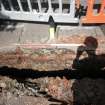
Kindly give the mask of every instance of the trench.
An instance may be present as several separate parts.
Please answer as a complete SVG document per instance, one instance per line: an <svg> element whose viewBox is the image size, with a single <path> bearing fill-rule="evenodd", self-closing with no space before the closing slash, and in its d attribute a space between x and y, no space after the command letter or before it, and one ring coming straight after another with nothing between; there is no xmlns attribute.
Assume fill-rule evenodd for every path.
<svg viewBox="0 0 105 105"><path fill-rule="evenodd" d="M43 97L48 99L48 101L52 102L56 102L56 104L48 104L51 105L59 105L60 102L60 105L75 105L79 104L83 105L88 103L95 102L93 105L98 105L97 103L99 103L96 99L105 95L102 93L101 92L104 90L100 90L103 89L104 89L105 75L105 71L103 70L92 70L92 72L88 71L78 70L67 69L54 71L55 70L45 71L41 71L29 69L21 69L6 67L6 66L0 68L0 82L1 88L0 86L1 92L4 91L8 93L9 91L13 96L17 97L26 96L39 97ZM68 95L71 94L71 90L74 91L73 96L72 97L80 99L76 102L74 101L78 99L75 99L75 100ZM59 96L60 93L61 95L61 91L58 91L58 93L56 93L56 88L62 88L62 96ZM82 103L81 101L81 94L84 94L85 100L84 99ZM93 96L88 96L88 92L90 93L94 92ZM1 85L1 81L5 84L4 87ZM100 93L98 96L95 96L96 92ZM57 87L53 90L52 89L53 85ZM75 96L75 95L75 91L77 95L80 94L80 96ZM104 104L103 100L101 105L104 105L103 102ZM74 88L73 90L71 89ZM82 92L80 93L77 92ZM101 86L101 89L100 88ZM81 90L82 89L84 90ZM69 99L70 98L72 99Z"/></svg>
<svg viewBox="0 0 105 105"><path fill-rule="evenodd" d="M37 100L37 101L30 101L33 102L37 105L37 104L42 105L105 105L104 96L105 98L105 91L104 93L105 85L105 60L104 47L101 51L100 49L96 50L88 50L82 46L79 46L77 52L76 52L72 49L39 49L35 50L23 49L18 48L13 52L4 53L0 53L0 94L2 98L0 99L1 105L7 105L11 103L10 105L12 105L14 102L13 98L15 97L17 100L23 97L27 97L31 99ZM76 59L76 55L78 55L78 51L86 51L85 52L80 60ZM95 38L91 37L90 44L92 40L92 43L93 47L97 48L97 41ZM102 46L104 43L104 39L103 38L98 40ZM46 99L48 103L45 103L46 101L40 103L41 99ZM87 56L86 52L91 55L92 53L92 56L87 57ZM74 37L73 36L74 41L79 41L79 38L78 40ZM23 105L21 101L18 105ZM95 56L95 52L97 52L96 54ZM99 52L102 51L101 53ZM39 102L38 99L40 100Z"/></svg>

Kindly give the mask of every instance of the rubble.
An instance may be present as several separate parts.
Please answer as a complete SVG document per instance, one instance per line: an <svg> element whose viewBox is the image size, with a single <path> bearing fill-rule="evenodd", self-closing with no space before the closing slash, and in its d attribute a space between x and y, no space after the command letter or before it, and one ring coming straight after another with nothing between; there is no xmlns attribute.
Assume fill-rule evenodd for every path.
<svg viewBox="0 0 105 105"><path fill-rule="evenodd" d="M54 78L56 77L47 78L49 77L34 79L28 78L25 80L24 81L18 78L16 79L11 78L7 77L1 77L0 81L3 85L2 86L2 91L0 91L0 105L8 105L10 102L10 105L18 105L18 103L19 101L20 105L26 105L25 101L26 102L33 102L29 105L37 104L36 105L51 105L55 103L55 104L60 105L79 105L77 104L84 105L90 104L95 105L104 105L105 103L104 97L105 95L104 89L105 87L105 80L100 78L98 79L87 78L77 79L71 79L69 80L64 77L62 78L58 77ZM42 102L42 99L43 100L45 101ZM23 100L26 99L28 100ZM40 101L38 101L39 99ZM17 101L18 99L18 102ZM32 100L34 101L31 101ZM17 104L14 104L15 103Z"/></svg>

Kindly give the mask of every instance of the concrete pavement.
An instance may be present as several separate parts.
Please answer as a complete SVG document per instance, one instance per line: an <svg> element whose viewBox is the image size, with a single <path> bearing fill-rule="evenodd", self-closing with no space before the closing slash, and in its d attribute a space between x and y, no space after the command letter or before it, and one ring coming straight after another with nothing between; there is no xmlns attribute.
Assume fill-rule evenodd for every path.
<svg viewBox="0 0 105 105"><path fill-rule="evenodd" d="M0 51L7 50L11 50L16 47L14 46L17 44L36 43L40 44L47 43L49 39L49 25L45 24L26 23L25 23L5 24L4 23L0 25ZM56 36L55 34L56 38L62 37L65 38L67 36L73 36L77 35L76 36L80 35L93 36L104 36L104 34L100 27L98 26L87 26L89 27L85 26L86 27L70 26L58 25L57 27ZM62 43L64 42L59 42Z"/></svg>

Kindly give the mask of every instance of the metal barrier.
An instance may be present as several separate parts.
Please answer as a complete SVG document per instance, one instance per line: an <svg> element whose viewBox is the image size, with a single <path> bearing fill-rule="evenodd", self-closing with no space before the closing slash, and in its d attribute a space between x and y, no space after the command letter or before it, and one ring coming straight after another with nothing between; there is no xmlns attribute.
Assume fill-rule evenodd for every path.
<svg viewBox="0 0 105 105"><path fill-rule="evenodd" d="M99 12L97 8L97 13L94 13L94 9L93 9L95 1L96 0L88 0L88 7L86 16L82 19L82 23L105 23L105 0L101 0L100 6L101 5L99 10Z"/></svg>
<svg viewBox="0 0 105 105"><path fill-rule="evenodd" d="M48 22L50 16L52 16L54 20L54 22L67 23L78 23L78 18L75 17L75 9L76 11L75 6L76 6L75 4L75 0L0 0L0 18L3 19L19 20L32 21L44 22Z"/></svg>

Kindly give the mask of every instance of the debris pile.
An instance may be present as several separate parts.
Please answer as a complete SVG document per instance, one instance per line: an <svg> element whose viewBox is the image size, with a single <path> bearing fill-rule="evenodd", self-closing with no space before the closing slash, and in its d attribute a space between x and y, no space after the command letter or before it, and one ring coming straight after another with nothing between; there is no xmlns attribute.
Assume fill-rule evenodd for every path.
<svg viewBox="0 0 105 105"><path fill-rule="evenodd" d="M2 101L2 103L6 101L10 100L14 98L18 98L17 99L24 97L31 97L31 99L41 98L42 99L40 100L45 99L52 102L56 102L63 103L62 105L79 105L77 104L84 105L91 105L89 104L96 105L105 105L105 99L104 101L105 91L104 93L105 85L105 80L103 79L95 79L89 78L77 79L73 79L67 80L64 76L63 78L55 77L57 78L51 77L52 78L45 77L47 78L31 79L27 79L23 81L20 79L15 79L7 77L0 77L0 96L2 97L0 100L0 104ZM43 105L45 105L44 101L43 103ZM38 105L42 105L42 104L38 104ZM49 103L48 105L50 105ZM59 105L58 103L57 105Z"/></svg>
<svg viewBox="0 0 105 105"><path fill-rule="evenodd" d="M38 92L40 89L40 85L36 83L32 83L29 81L24 81L8 78L7 78L6 77L2 80L0 80L0 88L1 92L8 94L14 95L14 96L18 97L26 95L27 96L36 96Z"/></svg>

